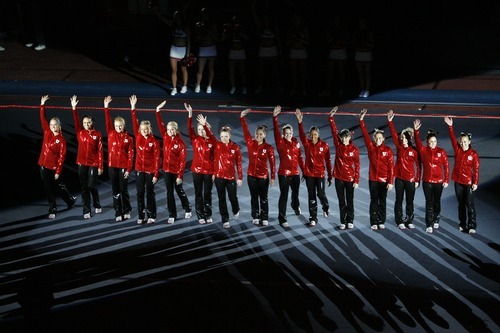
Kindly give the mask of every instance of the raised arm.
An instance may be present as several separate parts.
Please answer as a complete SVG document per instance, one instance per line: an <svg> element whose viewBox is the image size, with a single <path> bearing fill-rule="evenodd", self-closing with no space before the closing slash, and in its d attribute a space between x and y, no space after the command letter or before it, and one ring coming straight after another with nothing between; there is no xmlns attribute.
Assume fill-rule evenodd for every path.
<svg viewBox="0 0 500 333"><path fill-rule="evenodd" d="M281 106L278 105L274 108L273 113L273 130L276 147L280 147L279 146L281 143L282 137L280 127L279 128L278 116L281 111Z"/></svg>
<svg viewBox="0 0 500 333"><path fill-rule="evenodd" d="M372 143L369 136L366 126L364 122L364 118L367 112L367 109L363 109L360 113L360 125L364 140L365 144L367 148L371 146Z"/></svg>
<svg viewBox="0 0 500 333"><path fill-rule="evenodd" d="M40 106L40 120L43 132L49 131L50 130L50 126L46 118L45 107L45 102L49 99L48 95L45 95L41 97Z"/></svg>
<svg viewBox="0 0 500 333"><path fill-rule="evenodd" d="M459 149L458 143L454 133L453 124L453 119L449 116L444 117L444 119L445 122L448 126L448 131L451 143L455 154L457 154L457 152Z"/></svg>
<svg viewBox="0 0 500 333"><path fill-rule="evenodd" d="M161 116L161 109L166 103L166 101L161 102L156 108L156 117L157 123L159 127L160 132L163 138L166 134L167 136L167 133L165 125Z"/></svg>
<svg viewBox="0 0 500 333"><path fill-rule="evenodd" d="M108 134L112 132L114 128L113 125L110 114L109 109L109 104L112 100L111 96L108 95L108 96L104 98L104 108L105 116L106 130Z"/></svg>
<svg viewBox="0 0 500 333"><path fill-rule="evenodd" d="M139 131L139 124L138 119L136 113L135 106L136 108L137 99L136 95L132 95L129 99L131 108L131 114L133 129L134 135L137 136L138 136L140 134ZM136 137L136 141L137 139L137 137Z"/></svg>
<svg viewBox="0 0 500 333"><path fill-rule="evenodd" d="M400 145L400 141L398 136L397 131L393 122L394 114L393 110L389 110L389 111L387 114L388 119L388 123L393 141L396 146L398 146Z"/></svg>
<svg viewBox="0 0 500 333"><path fill-rule="evenodd" d="M338 108L336 105L330 112L329 118L329 122L334 142L334 146L337 147L340 145L340 141L338 135L338 131L334 118L334 114L337 112Z"/></svg>
<svg viewBox="0 0 500 333"><path fill-rule="evenodd" d="M188 128L188 133L191 140L192 142L196 137L196 133L193 127L192 114L192 108L190 104L184 103L184 106L186 110L188 113L188 120L187 124Z"/></svg>
<svg viewBox="0 0 500 333"><path fill-rule="evenodd" d="M78 113L76 109L76 107L79 101L77 100L77 96L75 95L70 98L70 102L72 107L72 112L75 129L76 133L80 132L83 128L81 123L79 119Z"/></svg>
<svg viewBox="0 0 500 333"><path fill-rule="evenodd" d="M253 140L252 136L250 133L247 122L245 118L245 117L250 111L250 109L246 109L242 111L240 115L240 121L243 129L245 141L246 141L247 145L251 144L252 140Z"/></svg>

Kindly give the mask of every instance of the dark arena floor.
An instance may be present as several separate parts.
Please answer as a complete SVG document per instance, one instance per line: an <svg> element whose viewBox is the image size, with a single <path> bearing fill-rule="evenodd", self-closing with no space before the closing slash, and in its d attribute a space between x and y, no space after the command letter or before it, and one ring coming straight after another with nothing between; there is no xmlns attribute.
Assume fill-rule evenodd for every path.
<svg viewBox="0 0 500 333"><path fill-rule="evenodd" d="M147 81L139 68L111 68L72 50L48 48L38 54L13 41L0 56L0 142L3 153L1 170L3 185L0 212L0 332L412 332L500 332L500 190L500 76L497 69L374 92L369 98L321 99L312 96L299 99L229 95L226 88L215 88L211 95L190 93L170 97L168 84L152 73ZM195 216L167 225L166 190L162 179L156 186L158 221L153 225L136 225L137 212L133 210L131 220L115 223L111 187L106 169L98 185L103 211L84 221L75 162L76 142L68 98L78 94L80 115L89 114L95 117L96 128L105 133L102 105L104 96L112 95L111 114L123 116L131 133L128 96L137 94L139 118L152 120L154 133L159 134L153 112L157 104L166 99L164 119L177 121L188 148L188 167L192 157L183 102L191 103L195 114L206 114L213 128L232 125L232 138L243 150L244 183L237 191L241 209L239 219L231 221L231 229L222 228L215 189L213 193L214 223L200 226ZM238 117L247 106L254 110L247 117L251 130L263 123L272 128L272 109L278 103L284 107L279 123L291 122L298 134L294 109L299 106L304 113L305 128L315 125L321 128L321 138L334 146L327 118L332 105L340 105L336 119L338 127L351 129L361 153L361 182L355 193L355 229L339 230L338 203L334 187L327 188L331 214L313 227L308 226L307 191L304 183L300 187L302 215L297 216L289 209L290 228L282 229L277 220L278 185L269 188L270 224L266 227L251 224L250 197L246 180L247 152ZM357 117L362 108L368 108L367 127L388 130L386 112L392 108L396 113L395 124L399 131L420 117L424 129L432 128L438 132L438 145L446 150L453 166L453 151L442 116L453 115L455 132L473 132L472 145L481 158L479 187L475 195L478 225L475 236L458 231L457 204L452 182L443 192L440 228L430 235L425 232L423 190L417 189L415 201L415 230L399 230L394 222L394 189L387 194L387 229L372 232L369 225L368 160ZM55 220L47 220L47 205L39 176L37 163L42 139L38 113L40 97L48 93L47 116L59 115L69 147L63 177L78 202L73 209L59 211ZM194 192L190 170L185 172L184 188L194 206ZM135 174L129 181L132 206L136 208ZM274 146L272 131L266 140ZM385 142L395 150L391 137ZM184 213L176 196L179 213Z"/></svg>

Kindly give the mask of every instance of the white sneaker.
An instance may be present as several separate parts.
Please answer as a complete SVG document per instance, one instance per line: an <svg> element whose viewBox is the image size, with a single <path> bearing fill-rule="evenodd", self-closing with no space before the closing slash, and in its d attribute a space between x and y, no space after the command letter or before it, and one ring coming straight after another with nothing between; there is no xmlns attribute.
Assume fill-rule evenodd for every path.
<svg viewBox="0 0 500 333"><path fill-rule="evenodd" d="M353 229L354 228L354 224L352 223L348 223L347 226L348 229Z"/></svg>
<svg viewBox="0 0 500 333"><path fill-rule="evenodd" d="M33 45L33 43L26 43L25 46L29 48L31 48Z"/></svg>
<svg viewBox="0 0 500 333"><path fill-rule="evenodd" d="M192 212L185 212L185 219L188 219L192 217Z"/></svg>
<svg viewBox="0 0 500 333"><path fill-rule="evenodd" d="M144 222L144 220L142 219L138 219L137 222L137 224L143 224Z"/></svg>
<svg viewBox="0 0 500 333"><path fill-rule="evenodd" d="M187 86L182 86L180 93L183 94L187 92Z"/></svg>
<svg viewBox="0 0 500 333"><path fill-rule="evenodd" d="M98 214L102 212L102 208L95 208L95 213Z"/></svg>
<svg viewBox="0 0 500 333"><path fill-rule="evenodd" d="M147 223L148 224L154 224L156 221L156 219L154 218L148 218Z"/></svg>
<svg viewBox="0 0 500 333"><path fill-rule="evenodd" d="M237 88L233 86L230 90L229 92L231 95L235 93L236 89Z"/></svg>
<svg viewBox="0 0 500 333"><path fill-rule="evenodd" d="M312 220L314 221L310 221L309 225L311 226L315 226L316 225L316 221Z"/></svg>
<svg viewBox="0 0 500 333"><path fill-rule="evenodd" d="M206 220L204 219L200 219L198 220L199 224L206 224Z"/></svg>
<svg viewBox="0 0 500 333"><path fill-rule="evenodd" d="M426 230L427 233L433 233L433 228L431 227L427 227Z"/></svg>
<svg viewBox="0 0 500 333"><path fill-rule="evenodd" d="M49 219L55 219L56 215L55 213L50 213L48 216Z"/></svg>
<svg viewBox="0 0 500 333"><path fill-rule="evenodd" d="M434 229L438 229L439 227L439 223L434 223L433 226Z"/></svg>
<svg viewBox="0 0 500 333"><path fill-rule="evenodd" d="M365 98L369 97L370 94L368 90L365 90L362 97Z"/></svg>
<svg viewBox="0 0 500 333"><path fill-rule="evenodd" d="M130 213L127 213L123 215L123 219L126 220L131 218L131 217Z"/></svg>
<svg viewBox="0 0 500 333"><path fill-rule="evenodd" d="M200 86L198 84L195 88L194 92L197 93L199 93L201 90Z"/></svg>
<svg viewBox="0 0 500 333"><path fill-rule="evenodd" d="M329 211L324 211L323 214L323 215L326 219L329 215Z"/></svg>
<svg viewBox="0 0 500 333"><path fill-rule="evenodd" d="M364 90L360 91L360 92L358 96L360 98L364 97Z"/></svg>
<svg viewBox="0 0 500 333"><path fill-rule="evenodd" d="M269 224L268 220L263 220L262 223L263 226L268 226Z"/></svg>
<svg viewBox="0 0 500 333"><path fill-rule="evenodd" d="M371 225L370 229L371 227L371 230L378 230L378 226L376 225Z"/></svg>
<svg viewBox="0 0 500 333"><path fill-rule="evenodd" d="M206 223L209 224L213 222L213 219L212 218L208 218L207 220L206 218Z"/></svg>
<svg viewBox="0 0 500 333"><path fill-rule="evenodd" d="M408 228L411 229L415 229L415 226L412 224L408 224Z"/></svg>
<svg viewBox="0 0 500 333"><path fill-rule="evenodd" d="M85 213L87 214L84 214L83 218L84 216L84 219L90 219L91 218L91 214L89 213Z"/></svg>
<svg viewBox="0 0 500 333"><path fill-rule="evenodd" d="M42 44L43 45L39 45L34 48L34 50L39 51L46 49L46 46Z"/></svg>
<svg viewBox="0 0 500 333"><path fill-rule="evenodd" d="M225 222L224 224L223 222L223 226L225 229L229 229L230 227L230 223L229 222Z"/></svg>
<svg viewBox="0 0 500 333"><path fill-rule="evenodd" d="M300 207L296 210L294 210L294 211L296 215L300 215L301 214L301 210Z"/></svg>
<svg viewBox="0 0 500 333"><path fill-rule="evenodd" d="M402 223L398 225L398 228L402 230L405 230L406 229L406 225L405 227L404 223Z"/></svg>
<svg viewBox="0 0 500 333"><path fill-rule="evenodd" d="M209 85L206 90L207 95L208 94L212 93L212 89Z"/></svg>
<svg viewBox="0 0 500 333"><path fill-rule="evenodd" d="M117 222L121 222L122 221L122 217L121 216L117 216L116 218L115 216L115 221Z"/></svg>
<svg viewBox="0 0 500 333"><path fill-rule="evenodd" d="M0 51L5 51L5 48L4 47L0 45Z"/></svg>
<svg viewBox="0 0 500 333"><path fill-rule="evenodd" d="M288 228L289 226L288 222L284 222L286 223L282 223L281 226L284 228Z"/></svg>
<svg viewBox="0 0 500 333"><path fill-rule="evenodd" d="M476 230L474 229L469 229L469 234L472 234L470 235L475 234L476 234Z"/></svg>
<svg viewBox="0 0 500 333"><path fill-rule="evenodd" d="M245 94L243 95L247 94L247 89L248 88L244 87L242 89L242 94Z"/></svg>
<svg viewBox="0 0 500 333"><path fill-rule="evenodd" d="M233 215L233 219L237 220L239 218L240 212L238 211L237 213Z"/></svg>
<svg viewBox="0 0 500 333"><path fill-rule="evenodd" d="M253 219L252 222L254 225L259 225L259 219Z"/></svg>
<svg viewBox="0 0 500 333"><path fill-rule="evenodd" d="M168 224L173 224L175 220L175 218L171 217L169 217L167 221Z"/></svg>
<svg viewBox="0 0 500 333"><path fill-rule="evenodd" d="M341 230L345 230L346 229L346 225L344 224L340 224L339 229Z"/></svg>
<svg viewBox="0 0 500 333"><path fill-rule="evenodd" d="M175 88L174 87L171 91L170 95L173 96L175 96L177 93L177 89Z"/></svg>
<svg viewBox="0 0 500 333"><path fill-rule="evenodd" d="M379 223L378 228L382 230L385 229L385 224L380 224Z"/></svg>

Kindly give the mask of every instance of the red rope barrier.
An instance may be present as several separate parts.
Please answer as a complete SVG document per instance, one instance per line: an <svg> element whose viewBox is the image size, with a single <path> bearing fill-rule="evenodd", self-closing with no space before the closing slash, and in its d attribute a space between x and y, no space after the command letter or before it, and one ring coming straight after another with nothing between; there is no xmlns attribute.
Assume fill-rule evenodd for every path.
<svg viewBox="0 0 500 333"><path fill-rule="evenodd" d="M399 117L424 118L442 118L446 116L450 116L454 118L471 119L469 118L482 119L500 119L500 116L490 115L471 114L463 115L437 114L425 114L403 113L395 113L394 114ZM223 113L240 114L244 108L242 107L237 110L225 109L198 109L192 110L196 113ZM9 108L16 109L34 109L38 110L40 106L15 105L0 105L0 109L5 109ZM303 115L318 115L325 116L329 114L330 109L325 109L325 112L311 111L303 111ZM102 111L104 107L81 106L77 107L79 111L89 110L98 111ZM337 112L335 116L359 116L359 112ZM187 113L187 111L183 109L174 109L162 108L161 110L165 112L170 112ZM273 111L271 110L264 110L252 109L252 113L268 114L272 115ZM368 113L365 117L387 117L387 113ZM62 106L51 106L47 105L46 108L51 109L70 110L70 107ZM137 108L136 112L155 112L157 109L151 109ZM112 111L130 111L130 108L108 108ZM295 114L295 109L290 111L283 111L279 114Z"/></svg>

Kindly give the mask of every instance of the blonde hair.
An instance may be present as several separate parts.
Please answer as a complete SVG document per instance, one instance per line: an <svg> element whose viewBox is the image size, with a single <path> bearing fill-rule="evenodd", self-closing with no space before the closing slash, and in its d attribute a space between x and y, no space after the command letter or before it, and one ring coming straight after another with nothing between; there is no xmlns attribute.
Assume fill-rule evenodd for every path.
<svg viewBox="0 0 500 333"><path fill-rule="evenodd" d="M121 122L123 125L124 127L126 123L124 118L120 116L118 116L114 118L114 122Z"/></svg>
<svg viewBox="0 0 500 333"><path fill-rule="evenodd" d="M167 127L170 126L177 131L178 131L178 126L177 122L173 121L169 121L167 124Z"/></svg>
<svg viewBox="0 0 500 333"><path fill-rule="evenodd" d="M140 122L140 126L144 125L145 126L147 127L151 135L152 133L153 135L152 125L151 127L151 122L148 120L144 120Z"/></svg>

